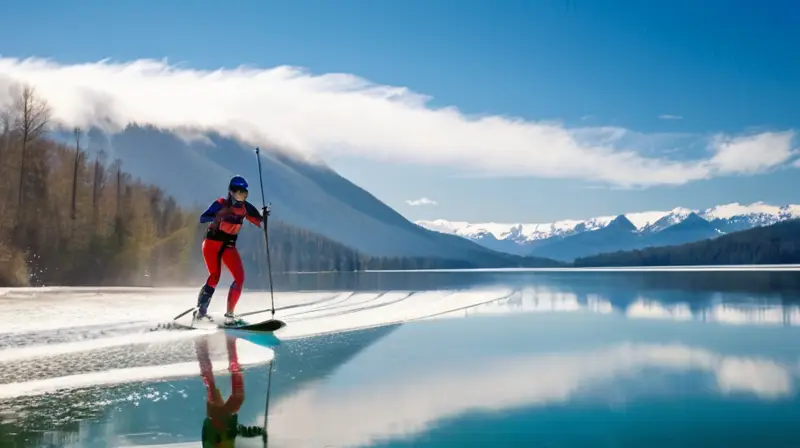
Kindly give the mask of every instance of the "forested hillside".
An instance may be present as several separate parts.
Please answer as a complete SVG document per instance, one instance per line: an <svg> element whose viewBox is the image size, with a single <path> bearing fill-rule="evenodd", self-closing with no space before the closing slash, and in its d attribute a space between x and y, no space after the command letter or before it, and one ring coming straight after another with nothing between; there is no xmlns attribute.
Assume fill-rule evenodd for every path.
<svg viewBox="0 0 800 448"><path fill-rule="evenodd" d="M767 226L755 228L726 235L713 239L680 245L610 253L576 259L573 264L577 267L620 266L668 266L713 265L780 264L800 263L800 220L794 219Z"/></svg>
<svg viewBox="0 0 800 448"><path fill-rule="evenodd" d="M207 275L199 252L205 226L197 221L202 209L182 207L166 192L127 173L119 160L110 158L105 150L86 152L87 139L84 130L74 128L70 145L48 136L52 115L47 103L30 88L22 87L13 96L10 107L0 112L0 286L35 285L184 285L201 281ZM282 221L279 208L269 222L271 262L274 272L382 269L453 268L482 267L468 261L431 257L369 257L328 238ZM266 257L263 231L247 224L240 239L239 247L250 279L266 277ZM544 260L499 254L487 260L490 266L528 266L541 264Z"/></svg>

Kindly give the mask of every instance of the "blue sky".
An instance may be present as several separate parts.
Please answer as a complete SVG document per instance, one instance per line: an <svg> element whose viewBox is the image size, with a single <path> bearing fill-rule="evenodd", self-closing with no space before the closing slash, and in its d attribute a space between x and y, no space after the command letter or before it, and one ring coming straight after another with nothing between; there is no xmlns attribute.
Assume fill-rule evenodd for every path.
<svg viewBox="0 0 800 448"><path fill-rule="evenodd" d="M452 106L469 115L500 115L530 121L555 121L567 129L608 126L627 130L624 138L614 140L617 149L675 162L707 158L709 137L721 133L734 137L772 131L790 131L800 127L800 26L800 3L793 1L620 1L560 0L484 2L472 1L246 1L227 3L206 1L134 2L75 1L67 3L32 0L5 6L0 25L3 58L45 57L62 64L94 62L106 58L124 62L142 58L163 59L194 69L232 68L242 64L265 68L283 65L303 66L315 74L335 72L352 74L381 85L401 86L430 97L429 108ZM473 168L425 162L422 158L371 157L366 152L323 152L323 157L332 167L411 219L444 218L454 220L510 222L536 222L683 206L701 208L728 202L800 203L798 173L789 160L775 159L760 170L728 167L689 181L630 187L604 184L603 179L581 180L580 170L559 162L552 168L531 168L515 174L505 167L475 176ZM404 201L424 197L434 199L438 205L410 206ZM487 141L503 141L502 134L485 132ZM790 138L790 150L799 146L797 138ZM597 141L596 130L585 137ZM663 114L682 118L662 119Z"/></svg>

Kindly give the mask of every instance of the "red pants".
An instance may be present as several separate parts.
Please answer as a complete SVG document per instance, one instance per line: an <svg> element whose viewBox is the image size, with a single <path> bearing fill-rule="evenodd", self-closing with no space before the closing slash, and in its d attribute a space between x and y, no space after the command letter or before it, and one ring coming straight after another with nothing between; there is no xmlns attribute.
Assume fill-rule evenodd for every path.
<svg viewBox="0 0 800 448"><path fill-rule="evenodd" d="M226 431L226 422L230 420L231 416L238 413L244 400L244 388L243 375L239 365L236 347L236 338L226 337L226 343L229 365L228 369L231 375L231 394L227 401L223 399L221 392L216 386L211 363L207 339L203 338L195 341L196 354L200 367L201 375L207 391L206 406L207 416L215 428L220 431Z"/></svg>
<svg viewBox="0 0 800 448"><path fill-rule="evenodd" d="M209 275L206 284L215 289L220 279L221 271L221 265L223 262L233 276L234 280L230 287L227 299L227 312L232 313L240 297L242 287L244 280L244 272L242 262L238 250L234 247L225 247L223 242L213 240L205 239L202 244L202 251L204 259Z"/></svg>

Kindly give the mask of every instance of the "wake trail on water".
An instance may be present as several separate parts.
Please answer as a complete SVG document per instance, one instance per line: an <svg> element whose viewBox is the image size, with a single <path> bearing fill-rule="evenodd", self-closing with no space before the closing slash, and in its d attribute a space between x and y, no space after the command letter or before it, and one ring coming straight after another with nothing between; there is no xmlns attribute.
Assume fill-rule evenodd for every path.
<svg viewBox="0 0 800 448"><path fill-rule="evenodd" d="M21 396L48 393L56 390L198 375L199 370L192 345L195 338L224 332L218 329L172 330L155 330L194 303L197 290L182 288L59 288L0 288L0 400ZM366 292L346 291L283 292L275 294L276 317L288 325L275 333L281 341L402 323L443 315L509 297L514 291L507 288L482 289L456 290ZM245 352L246 364L268 363L274 354L271 349L246 340L237 340L237 347ZM269 308L269 292L245 292L238 303L238 314ZM208 313L221 319L226 302L224 296L213 299ZM218 355L213 363L223 371L228 367L225 355ZM253 322L272 317L268 311L246 317ZM189 323L192 315L186 315L177 322Z"/></svg>

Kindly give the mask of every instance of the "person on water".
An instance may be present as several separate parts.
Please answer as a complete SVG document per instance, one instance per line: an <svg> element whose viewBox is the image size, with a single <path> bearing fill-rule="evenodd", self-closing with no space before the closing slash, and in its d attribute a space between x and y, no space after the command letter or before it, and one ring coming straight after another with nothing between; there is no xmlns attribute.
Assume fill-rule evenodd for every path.
<svg viewBox="0 0 800 448"><path fill-rule="evenodd" d="M245 219L260 228L269 212L268 207L262 207L262 214L250 203L246 200L248 196L248 183L243 177L236 175L229 181L227 197L221 197L212 203L200 217L200 223L209 223L202 246L202 253L209 275L199 294L195 318L212 320L207 313L208 307L220 279L222 263L228 268L234 279L229 289L225 317L225 325L235 325L242 322L233 315L241 293L244 281L244 269L235 243Z"/></svg>
<svg viewBox="0 0 800 448"><path fill-rule="evenodd" d="M216 386L208 343L211 336L200 337L195 340L195 351L202 378L206 388L206 416L203 422L201 433L202 448L233 448L237 437L253 438L261 436L262 441L266 440L264 429L257 426L246 426L238 423L238 414L245 398L244 379L239 363L236 345L236 338L226 333L225 335L231 386L231 393L227 400L223 399L221 392Z"/></svg>

